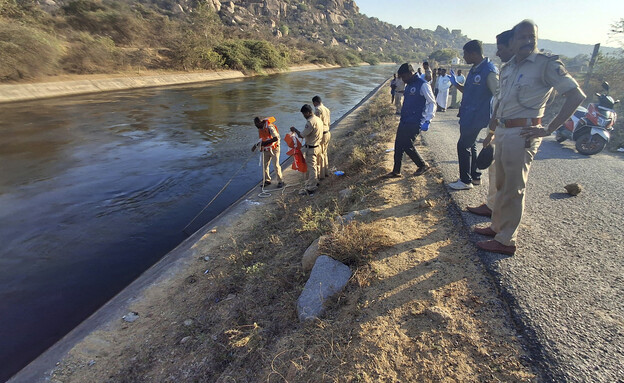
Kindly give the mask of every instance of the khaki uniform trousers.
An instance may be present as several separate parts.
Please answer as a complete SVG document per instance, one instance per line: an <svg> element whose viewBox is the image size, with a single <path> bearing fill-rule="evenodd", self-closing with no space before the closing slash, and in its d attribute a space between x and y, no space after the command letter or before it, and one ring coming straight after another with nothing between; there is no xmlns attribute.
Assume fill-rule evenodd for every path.
<svg viewBox="0 0 624 383"><path fill-rule="evenodd" d="M279 144L276 148L265 151L262 152L263 156L263 167L264 177L265 181L271 181L270 171L269 170L270 162L273 161L276 172L278 182L283 182L282 170L279 162L280 152L280 148Z"/></svg>
<svg viewBox="0 0 624 383"><path fill-rule="evenodd" d="M497 193L495 199L495 204L492 215L492 230L496 232L495 240L507 246L515 246L518 229L520 225L524 207L526 185L531 164L543 139L539 138L530 140L529 148L525 148L525 138L520 136L521 127L507 128L499 126L496 131L495 170Z"/></svg>
<svg viewBox="0 0 624 383"><path fill-rule="evenodd" d="M305 157L307 168L306 181L305 186L306 190L310 191L314 191L318 189L317 185L319 180L318 176L320 168L321 150L322 150L320 145L313 148L304 148Z"/></svg>
<svg viewBox="0 0 624 383"><path fill-rule="evenodd" d="M486 202L487 207L493 210L495 203L497 190L496 185L496 169L495 162L494 160L488 168L488 192ZM493 138L490 144L494 149L494 152L496 152L495 138Z"/></svg>
<svg viewBox="0 0 624 383"><path fill-rule="evenodd" d="M322 140L320 145L321 149L321 155L320 166L319 179L324 179L325 177L329 177L328 154L328 148L329 142L331 138L331 132L327 131L323 133Z"/></svg>

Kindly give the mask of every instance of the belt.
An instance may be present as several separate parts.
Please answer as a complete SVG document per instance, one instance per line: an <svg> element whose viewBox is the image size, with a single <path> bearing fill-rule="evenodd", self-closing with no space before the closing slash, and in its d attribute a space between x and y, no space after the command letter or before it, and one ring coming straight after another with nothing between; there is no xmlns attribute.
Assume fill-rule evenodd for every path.
<svg viewBox="0 0 624 383"><path fill-rule="evenodd" d="M395 91L398 93L404 93L404 91Z"/></svg>
<svg viewBox="0 0 624 383"><path fill-rule="evenodd" d="M513 119L501 120L506 128L522 127L526 127L531 126L540 125L542 120L541 118L517 118Z"/></svg>
<svg viewBox="0 0 624 383"><path fill-rule="evenodd" d="M328 131L324 131L323 134L329 133L329 129Z"/></svg>
<svg viewBox="0 0 624 383"><path fill-rule="evenodd" d="M315 148L319 146L320 145L305 145L307 149L308 148Z"/></svg>

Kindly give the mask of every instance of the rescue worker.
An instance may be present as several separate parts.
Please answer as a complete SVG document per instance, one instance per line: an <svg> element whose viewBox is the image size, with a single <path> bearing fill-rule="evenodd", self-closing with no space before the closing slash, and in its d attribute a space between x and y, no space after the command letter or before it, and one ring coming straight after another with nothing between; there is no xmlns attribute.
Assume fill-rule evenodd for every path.
<svg viewBox="0 0 624 383"><path fill-rule="evenodd" d="M289 128L291 131L296 133L298 137L305 139L304 153L307 166L307 173L305 187L299 194L306 195L304 194L312 195L318 188L319 163L321 152L321 145L323 129L323 123L321 119L313 114L312 106L306 104L301 107L301 112L306 121L305 129L301 132L294 127Z"/></svg>
<svg viewBox="0 0 624 383"><path fill-rule="evenodd" d="M401 111L401 116L395 139L394 156L394 163L393 170L385 177L394 178L401 178L401 166L403 154L406 153L418 167L414 175L419 176L430 170L430 165L425 162L414 146L414 141L421 130L427 130L431 120L435 116L436 104L431 87L426 81L414 73L413 67L407 63L403 63L398 70L398 77L402 79L406 84L404 97L405 97Z"/></svg>
<svg viewBox="0 0 624 383"><path fill-rule="evenodd" d="M527 180L531 164L543 137L550 135L569 118L585 98L585 94L557 57L541 53L537 50L538 28L532 20L525 20L514 26L512 40L515 56L502 67L500 77L500 97L497 101L494 115L490 122L490 130L483 143L485 148L496 135L495 163L497 192L493 209L491 226L484 228L475 228L475 233L495 237L491 240L477 242L477 246L484 250L513 256L516 250L516 240L524 209L524 200ZM542 118L553 88L566 98L559 112L547 126L542 125Z"/></svg>
<svg viewBox="0 0 624 383"><path fill-rule="evenodd" d="M254 119L254 123L258 130L259 136L259 142L252 146L251 150L254 151L259 147L263 157L263 176L264 182L263 186L265 187L271 184L271 178L269 168L271 160L273 160L274 165L278 182L277 188L283 188L284 186L282 171L279 161L280 153L280 136L277 127L272 123L276 122L274 117L270 117L263 119L256 117Z"/></svg>
<svg viewBox="0 0 624 383"><path fill-rule="evenodd" d="M328 146L331 138L330 127L330 111L322 102L322 101L319 95L313 97L312 101L315 108L315 115L320 118L323 123L323 128L321 144L321 156L319 166L319 174L318 176L321 180L329 176L328 155Z"/></svg>

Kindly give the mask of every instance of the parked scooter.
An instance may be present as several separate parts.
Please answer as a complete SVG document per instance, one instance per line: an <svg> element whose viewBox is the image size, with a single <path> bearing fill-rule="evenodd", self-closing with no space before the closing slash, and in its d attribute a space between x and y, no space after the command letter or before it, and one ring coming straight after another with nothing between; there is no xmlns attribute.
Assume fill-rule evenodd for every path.
<svg viewBox="0 0 624 383"><path fill-rule="evenodd" d="M601 94L597 93L598 103L590 103L587 108L579 106L571 117L560 127L555 132L557 142L562 142L568 139L576 141L575 146L578 152L587 155L591 155L596 154L603 150L610 139L610 135L617 118L617 114L614 110L614 105L621 101L615 100L609 95L609 83L603 82L602 86L606 93Z"/></svg>

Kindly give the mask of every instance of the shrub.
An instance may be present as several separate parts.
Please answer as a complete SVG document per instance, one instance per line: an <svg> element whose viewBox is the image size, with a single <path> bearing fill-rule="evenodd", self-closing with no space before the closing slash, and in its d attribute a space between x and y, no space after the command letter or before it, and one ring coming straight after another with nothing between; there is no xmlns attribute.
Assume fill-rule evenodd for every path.
<svg viewBox="0 0 624 383"><path fill-rule="evenodd" d="M57 70L61 49L59 41L45 32L15 23L0 20L0 81L15 80L53 74Z"/></svg>
<svg viewBox="0 0 624 383"><path fill-rule="evenodd" d="M216 46L214 50L223 57L225 64L228 68L239 70L252 70L260 73L264 68L284 68L288 62L283 53L276 49L270 42L261 40L230 40Z"/></svg>
<svg viewBox="0 0 624 383"><path fill-rule="evenodd" d="M68 72L82 74L107 72L118 68L121 63L119 59L121 54L112 39L105 37L94 37L85 32L80 32L75 36L61 62L63 69Z"/></svg>

